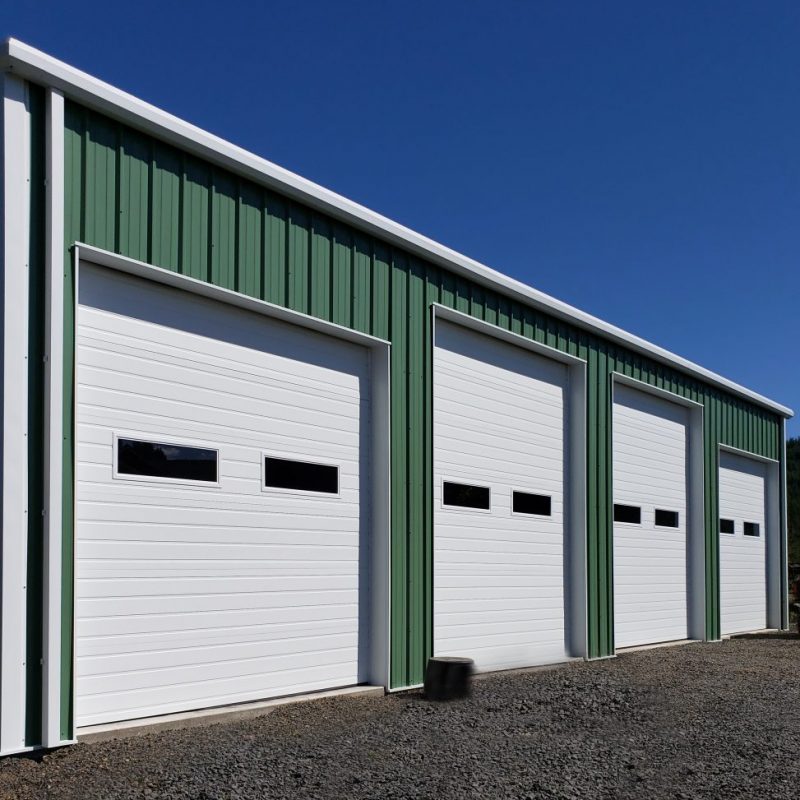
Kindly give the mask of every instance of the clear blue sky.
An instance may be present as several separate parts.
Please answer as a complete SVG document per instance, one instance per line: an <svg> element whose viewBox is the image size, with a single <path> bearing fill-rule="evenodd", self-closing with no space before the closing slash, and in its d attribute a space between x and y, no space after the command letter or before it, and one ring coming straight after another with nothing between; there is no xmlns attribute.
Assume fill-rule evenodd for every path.
<svg viewBox="0 0 800 800"><path fill-rule="evenodd" d="M796 2L533 2L513 1L291 2L177 2L142 0L133 3L8 0L2 14L3 35L12 35L490 265L799 410L800 405L800 4ZM790 422L790 434L800 435L800 422Z"/></svg>

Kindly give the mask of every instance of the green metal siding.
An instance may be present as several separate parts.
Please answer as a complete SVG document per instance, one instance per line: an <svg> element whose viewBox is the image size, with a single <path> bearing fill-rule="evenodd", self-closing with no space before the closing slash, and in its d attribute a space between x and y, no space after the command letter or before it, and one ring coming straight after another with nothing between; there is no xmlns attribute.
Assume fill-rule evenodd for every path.
<svg viewBox="0 0 800 800"><path fill-rule="evenodd" d="M723 443L772 458L780 457L782 428L778 417L460 277L264 189L68 102L66 108L66 254L77 240L152 263L368 333L391 340L392 488L391 684L396 687L419 683L432 645L432 534L431 303L440 303L587 360L588 375L587 466L588 516L588 623L590 656L613 654L611 520L611 376L614 370L704 404L705 412L706 553L707 557L707 638L719 637L717 525L717 445ZM71 729L71 559L64 558L64 734ZM72 337L73 277L70 271L65 289L65 431L72 431ZM65 437L65 554L72 553L72 439Z"/></svg>

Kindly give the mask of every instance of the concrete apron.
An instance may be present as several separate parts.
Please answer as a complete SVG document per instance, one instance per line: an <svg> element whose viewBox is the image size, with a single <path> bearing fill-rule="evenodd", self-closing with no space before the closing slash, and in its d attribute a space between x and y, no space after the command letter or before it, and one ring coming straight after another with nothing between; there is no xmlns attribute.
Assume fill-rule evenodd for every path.
<svg viewBox="0 0 800 800"><path fill-rule="evenodd" d="M254 702L187 712L157 716L122 722L117 722L79 728L77 732L77 741L84 743L90 743L141 735L164 731L204 726L222 722L231 722L251 719L271 713L275 708L289 704L313 701L326 698L346 696L384 696L385 688L378 686L356 686L338 689L308 693Z"/></svg>

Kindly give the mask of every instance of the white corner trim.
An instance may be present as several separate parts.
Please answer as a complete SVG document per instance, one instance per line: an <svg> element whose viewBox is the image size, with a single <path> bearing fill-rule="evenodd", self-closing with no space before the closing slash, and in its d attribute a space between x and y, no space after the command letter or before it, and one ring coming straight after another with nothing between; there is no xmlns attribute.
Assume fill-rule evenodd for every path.
<svg viewBox="0 0 800 800"><path fill-rule="evenodd" d="M792 410L681 357L496 271L385 217L159 109L15 39L8 39L0 52L0 67L63 92L77 102L155 136L176 146L363 230L431 262L547 313L705 381L725 389L783 416L793 416Z"/></svg>
<svg viewBox="0 0 800 800"><path fill-rule="evenodd" d="M61 691L62 557L63 410L63 352L64 205L64 98L58 91L50 90L47 95L46 147L47 203L46 221L45 378L45 437L44 498L45 502L44 539L43 664L42 745L50 748L64 743L60 733Z"/></svg>
<svg viewBox="0 0 800 800"><path fill-rule="evenodd" d="M28 339L30 192L31 157L30 146L30 119L27 84L16 77L5 75L2 80L2 213L3 283L2 490L2 579L0 641L0 753L22 752L25 748L26 698L26 648L28 501Z"/></svg>

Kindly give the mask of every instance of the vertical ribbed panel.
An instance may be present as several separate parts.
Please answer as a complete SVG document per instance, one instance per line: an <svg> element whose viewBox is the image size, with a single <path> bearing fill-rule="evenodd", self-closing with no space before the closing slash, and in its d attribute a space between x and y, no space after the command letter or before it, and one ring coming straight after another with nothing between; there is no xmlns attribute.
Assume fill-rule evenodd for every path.
<svg viewBox="0 0 800 800"><path fill-rule="evenodd" d="M587 509L589 652L594 657L613 653L611 518L611 373L615 370L702 403L706 414L705 445L707 588L707 636L719 636L717 524L717 447L723 443L772 458L779 458L781 430L778 417L704 386L691 379L427 263L267 190L68 103L66 141L66 246L78 240L187 274L391 341L392 477L392 588L391 673L393 687L419 683L431 648L432 522L431 303L437 302L588 360ZM65 409L72 408L71 346L66 348L68 382ZM67 286L66 331L72 332L71 278ZM71 637L65 632L65 676L69 677ZM72 508L70 473L65 476L65 509ZM65 597L65 626L71 621L71 597ZM65 464L72 464L72 441L65 442ZM65 529L65 552L71 552L72 529ZM71 587L71 565L65 565L64 586Z"/></svg>

